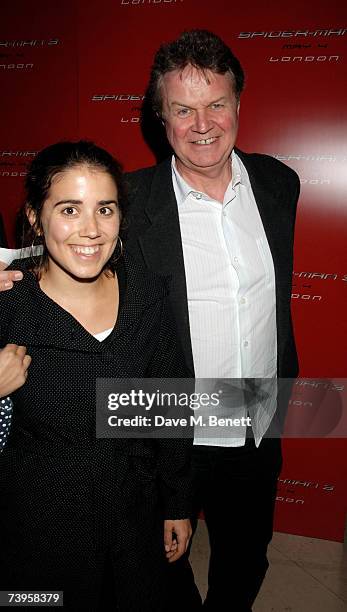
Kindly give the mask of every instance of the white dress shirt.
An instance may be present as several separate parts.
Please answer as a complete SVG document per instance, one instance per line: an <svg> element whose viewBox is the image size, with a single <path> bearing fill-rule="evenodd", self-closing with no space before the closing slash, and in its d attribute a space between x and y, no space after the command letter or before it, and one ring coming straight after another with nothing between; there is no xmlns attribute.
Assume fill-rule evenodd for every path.
<svg viewBox="0 0 347 612"><path fill-rule="evenodd" d="M249 378L273 379L271 385L276 377L277 359L275 278L272 257L246 169L234 151L231 156L232 178L225 193L223 203L193 189L178 172L174 158L172 162L172 180L178 208L186 277L190 328L196 378L240 379ZM238 427L237 437L232 438L229 430L226 438L221 430L218 438L215 433L209 438L207 430L196 432L195 443L222 446L239 446L244 444L245 426L242 433ZM252 410L252 424L255 440L258 445L268 426L275 407L271 392L272 401L264 409L264 405L258 405L258 410ZM247 414L244 405L234 417Z"/></svg>

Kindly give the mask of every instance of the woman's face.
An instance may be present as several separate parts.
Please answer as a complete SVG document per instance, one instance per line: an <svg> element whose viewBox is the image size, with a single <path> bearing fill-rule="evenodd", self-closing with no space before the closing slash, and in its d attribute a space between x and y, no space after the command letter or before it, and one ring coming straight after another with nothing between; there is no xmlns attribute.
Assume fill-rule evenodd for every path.
<svg viewBox="0 0 347 612"><path fill-rule="evenodd" d="M41 218L41 223L49 258L49 266L57 266L71 276L81 279L91 279L97 277L110 257L115 247L119 231L120 219L119 210L117 206L117 188L114 181L108 173L83 165L62 172L54 176L49 190L48 197L44 203ZM31 223L36 219L32 214L28 219Z"/></svg>

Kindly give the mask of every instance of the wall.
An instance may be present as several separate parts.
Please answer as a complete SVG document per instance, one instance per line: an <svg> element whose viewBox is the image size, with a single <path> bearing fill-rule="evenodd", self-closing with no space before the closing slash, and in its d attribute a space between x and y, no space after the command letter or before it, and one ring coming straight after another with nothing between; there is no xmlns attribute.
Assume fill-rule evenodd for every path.
<svg viewBox="0 0 347 612"><path fill-rule="evenodd" d="M288 426L289 432L296 416L307 421L310 440L285 439L285 462L281 478L276 513L276 526L280 530L342 541L347 502L345 487L347 472L345 428L340 425L347 408L344 379L346 375L346 327L344 314L347 288L346 262L342 256L346 241L345 168L346 162L346 112L345 91L346 53L345 6L341 1L306 3L294 0L289 4L281 0L252 0L242 3L232 3L228 0L104 0L96 2L61 0L59 6L45 1L14 0L3 7L0 28L1 131L0 140L0 174L1 212L5 221L8 239L12 240L15 213L22 197L22 183L27 163L41 147L61 139L84 137L93 139L119 157L128 171L156 161L141 132L139 110L145 89L153 53L161 42L175 37L181 30L196 27L208 28L220 34L240 58L246 71L247 81L241 104L241 123L238 145L242 149L270 154L285 162L300 174L302 188L297 223L292 304L302 377L329 379L324 390L321 384L295 388L291 403L297 410ZM328 429L330 438L318 439L314 421L323 410L329 418ZM341 389L336 391L336 379Z"/></svg>

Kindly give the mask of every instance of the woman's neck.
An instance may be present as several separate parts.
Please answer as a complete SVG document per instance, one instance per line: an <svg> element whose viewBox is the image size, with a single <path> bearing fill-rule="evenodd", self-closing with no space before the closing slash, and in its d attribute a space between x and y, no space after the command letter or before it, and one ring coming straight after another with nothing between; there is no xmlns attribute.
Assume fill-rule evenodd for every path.
<svg viewBox="0 0 347 612"><path fill-rule="evenodd" d="M54 261L49 260L47 270L42 274L39 282L41 289L51 297L56 296L60 298L59 301L66 298L70 301L81 301L87 299L91 300L99 295L104 289L105 284L109 280L102 271L97 277L90 279L81 279L73 276L61 268L54 262Z"/></svg>
<svg viewBox="0 0 347 612"><path fill-rule="evenodd" d="M119 290L117 276L113 276L102 273L95 279L78 279L68 274L54 263L50 261L47 271L43 274L39 283L42 291L51 299L68 312L91 334L99 333L114 326L117 319L119 303Z"/></svg>

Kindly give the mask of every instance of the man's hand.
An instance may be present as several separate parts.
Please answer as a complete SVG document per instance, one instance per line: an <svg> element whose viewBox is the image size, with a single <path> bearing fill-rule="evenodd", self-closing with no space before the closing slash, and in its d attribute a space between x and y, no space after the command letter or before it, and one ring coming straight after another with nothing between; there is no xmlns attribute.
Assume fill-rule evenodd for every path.
<svg viewBox="0 0 347 612"><path fill-rule="evenodd" d="M192 532L191 525L189 519L184 519L180 520L164 520L164 542L167 560L171 563L177 560L186 552ZM172 537L174 533L176 537Z"/></svg>
<svg viewBox="0 0 347 612"><path fill-rule="evenodd" d="M31 357L26 354L26 347L13 344L7 344L0 352L0 398L8 395L22 386L26 380L28 368L31 362Z"/></svg>
<svg viewBox="0 0 347 612"><path fill-rule="evenodd" d="M0 261L0 291L4 291L12 288L14 281L22 280L23 276L22 272L18 271L7 271L5 270L8 264Z"/></svg>

